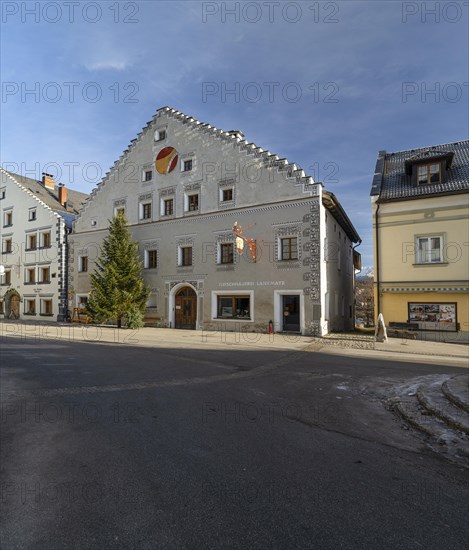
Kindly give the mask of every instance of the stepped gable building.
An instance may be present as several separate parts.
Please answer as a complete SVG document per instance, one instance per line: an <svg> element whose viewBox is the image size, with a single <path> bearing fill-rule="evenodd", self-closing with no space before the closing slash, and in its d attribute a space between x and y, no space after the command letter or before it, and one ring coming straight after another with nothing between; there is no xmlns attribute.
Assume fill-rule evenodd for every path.
<svg viewBox="0 0 469 550"><path fill-rule="evenodd" d="M411 328L420 332L420 338L447 341L469 341L469 140L397 152L379 151L371 192L374 232L375 313L383 313L386 323L397 328Z"/></svg>
<svg viewBox="0 0 469 550"><path fill-rule="evenodd" d="M326 191L298 166L247 141L239 130L223 131L166 106L160 109L131 143L95 190L75 222L71 241L70 282L74 295L72 309L87 301L91 274L111 217L125 212L134 239L138 241L144 267L144 279L152 291L145 316L148 324L189 329L259 331L273 330L318 335L337 329L353 328L353 310L354 258L357 265L359 255L353 251L354 244L361 242L358 235L335 195Z"/></svg>
<svg viewBox="0 0 469 550"><path fill-rule="evenodd" d="M0 318L11 320L23 319L38 320L63 320L66 314L67 300L67 237L75 217L87 198L85 194L68 189L62 184L56 185L52 176L44 174L41 181L8 172L0 168L0 208L1 212L0 229L1 250L0 301Z"/></svg>

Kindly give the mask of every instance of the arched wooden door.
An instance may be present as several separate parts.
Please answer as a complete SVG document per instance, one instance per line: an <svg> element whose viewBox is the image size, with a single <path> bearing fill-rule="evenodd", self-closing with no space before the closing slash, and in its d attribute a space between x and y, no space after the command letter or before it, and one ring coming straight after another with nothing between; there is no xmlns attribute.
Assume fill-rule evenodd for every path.
<svg viewBox="0 0 469 550"><path fill-rule="evenodd" d="M175 328L180 329L196 329L197 309L197 296L194 290L190 287L185 287L178 291L175 297Z"/></svg>
<svg viewBox="0 0 469 550"><path fill-rule="evenodd" d="M10 301L10 311L8 317L10 319L19 319L20 313L20 300L19 296L15 294L15 295L11 296Z"/></svg>

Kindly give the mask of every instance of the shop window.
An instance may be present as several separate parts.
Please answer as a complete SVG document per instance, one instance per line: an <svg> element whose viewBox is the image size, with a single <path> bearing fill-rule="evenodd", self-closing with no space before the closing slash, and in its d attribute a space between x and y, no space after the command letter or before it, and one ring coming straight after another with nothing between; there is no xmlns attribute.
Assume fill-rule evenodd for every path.
<svg viewBox="0 0 469 550"><path fill-rule="evenodd" d="M222 319L232 319L251 320L251 303L250 296L234 295L217 295L217 318Z"/></svg>

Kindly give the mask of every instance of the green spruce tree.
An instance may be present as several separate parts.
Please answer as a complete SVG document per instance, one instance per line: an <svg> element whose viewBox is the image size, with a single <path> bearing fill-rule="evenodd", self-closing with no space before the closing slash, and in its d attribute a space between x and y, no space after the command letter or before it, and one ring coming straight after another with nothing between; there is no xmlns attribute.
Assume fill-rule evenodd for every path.
<svg viewBox="0 0 469 550"><path fill-rule="evenodd" d="M91 293L87 306L87 310L94 322L102 322L117 321L117 325L120 329L123 323L130 328L140 328L143 324L143 314L150 291L145 285L142 276L142 263L137 252L138 244L132 240L125 216L117 215L110 222L108 236L104 239L100 258L97 262L95 271L91 276Z"/></svg>

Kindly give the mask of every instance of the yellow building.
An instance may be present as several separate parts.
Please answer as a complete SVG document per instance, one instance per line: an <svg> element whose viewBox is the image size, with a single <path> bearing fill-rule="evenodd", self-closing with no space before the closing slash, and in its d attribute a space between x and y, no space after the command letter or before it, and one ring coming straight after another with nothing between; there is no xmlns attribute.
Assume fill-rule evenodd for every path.
<svg viewBox="0 0 469 550"><path fill-rule="evenodd" d="M374 242L375 314L382 313L387 326L408 327L418 331L419 339L468 343L469 336L469 140L393 153L379 151L371 192Z"/></svg>

